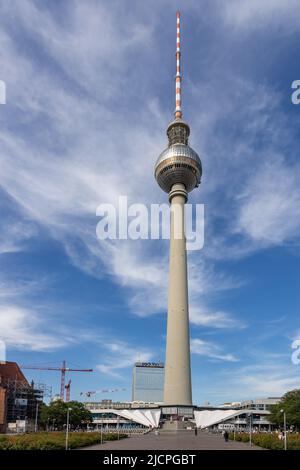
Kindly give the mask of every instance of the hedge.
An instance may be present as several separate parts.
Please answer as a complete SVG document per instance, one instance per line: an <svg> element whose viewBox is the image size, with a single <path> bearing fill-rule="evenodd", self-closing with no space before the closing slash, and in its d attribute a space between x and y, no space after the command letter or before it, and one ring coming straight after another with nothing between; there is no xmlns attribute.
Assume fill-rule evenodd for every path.
<svg viewBox="0 0 300 470"><path fill-rule="evenodd" d="M277 433L252 433L252 444L265 448L273 450L284 450L284 439L280 440ZM300 434L287 434L287 450L300 450ZM243 442L249 442L249 433L235 433L235 440ZM229 438L233 440L234 438L234 433L230 433Z"/></svg>
<svg viewBox="0 0 300 470"><path fill-rule="evenodd" d="M18 435L0 436L0 450L65 450L65 438L66 436L64 432L41 432L35 433ZM69 448L76 448L93 445L101 442L101 435L99 432L95 433L77 432L79 433L71 432L69 435ZM103 433L102 437L103 441L114 440L125 438L128 435L115 433L107 434Z"/></svg>

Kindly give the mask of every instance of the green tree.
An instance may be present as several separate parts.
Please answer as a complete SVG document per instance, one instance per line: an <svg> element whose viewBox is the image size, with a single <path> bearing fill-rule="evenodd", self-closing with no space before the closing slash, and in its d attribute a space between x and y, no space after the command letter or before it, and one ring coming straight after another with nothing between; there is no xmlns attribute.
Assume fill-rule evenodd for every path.
<svg viewBox="0 0 300 470"><path fill-rule="evenodd" d="M67 409L70 408L69 419L70 424L74 427L81 426L85 425L92 422L92 415L89 410L85 408L83 403L76 401L71 401L67 403L58 400L53 402L48 405L42 405L40 412L40 422L45 428L48 422L50 424L55 423L55 427L62 428L66 424L67 418Z"/></svg>
<svg viewBox="0 0 300 470"><path fill-rule="evenodd" d="M278 404L274 405L269 409L271 413L268 419L273 423L278 425L283 426L283 414L280 410L284 410L286 414L286 420L288 426L293 426L297 429L300 428L300 389L296 389L286 393Z"/></svg>

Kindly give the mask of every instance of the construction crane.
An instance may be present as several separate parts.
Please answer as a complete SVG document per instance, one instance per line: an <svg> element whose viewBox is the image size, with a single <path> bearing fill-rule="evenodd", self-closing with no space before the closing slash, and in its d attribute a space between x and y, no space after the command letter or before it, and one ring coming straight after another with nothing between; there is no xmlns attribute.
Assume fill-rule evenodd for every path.
<svg viewBox="0 0 300 470"><path fill-rule="evenodd" d="M66 393L66 402L69 402L70 400L70 394L71 378L68 383L68 384L65 385Z"/></svg>
<svg viewBox="0 0 300 470"><path fill-rule="evenodd" d="M90 397L95 394L102 393L111 393L123 391L126 391L126 388L117 388L113 389L104 389L96 391L92 391L82 392L80 394L81 396L84 395L87 397Z"/></svg>
<svg viewBox="0 0 300 470"><path fill-rule="evenodd" d="M93 372L93 369L78 369L66 367L66 361L64 360L61 367L52 367L30 366L26 366L22 365L19 367L23 369L42 370L48 370L59 371L61 372L60 393L60 398L63 402L64 400L65 384L65 376L66 372Z"/></svg>

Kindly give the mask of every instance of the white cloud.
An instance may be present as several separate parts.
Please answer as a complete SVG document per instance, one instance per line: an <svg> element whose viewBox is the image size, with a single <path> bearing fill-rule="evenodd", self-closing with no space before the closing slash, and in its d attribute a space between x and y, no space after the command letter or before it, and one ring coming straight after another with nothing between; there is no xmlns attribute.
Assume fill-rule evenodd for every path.
<svg viewBox="0 0 300 470"><path fill-rule="evenodd" d="M197 338L192 338L190 343L191 347L191 352L194 354L202 355L212 359L223 361L234 362L238 361L238 359L235 355L228 353L224 353L221 347L216 344Z"/></svg>
<svg viewBox="0 0 300 470"><path fill-rule="evenodd" d="M203 310L199 305L195 305L191 304L189 308L190 316L190 321L195 325L209 327L218 328L222 329L223 328L243 328L246 326L242 321L235 318L228 312L208 310Z"/></svg>
<svg viewBox="0 0 300 470"><path fill-rule="evenodd" d="M20 297L25 296L29 292L32 294L37 292L42 291L46 288L49 288L49 278L45 277L39 277L39 279L29 279L25 280L7 279L6 275L0 274L0 299L5 299L5 301L9 299L16 299L16 297Z"/></svg>
<svg viewBox="0 0 300 470"><path fill-rule="evenodd" d="M110 375L118 378L122 377L121 371L122 369L131 368L136 361L148 362L152 359L153 355L151 351L144 348L134 347L130 346L125 342L117 340L112 339L112 340L107 339L107 341L103 344L105 353L104 354L104 361L96 366L96 369L102 373Z"/></svg>
<svg viewBox="0 0 300 470"><path fill-rule="evenodd" d="M99 344L100 331L96 334L78 321L74 307L72 305L72 323L69 322L70 305L61 305L44 298L45 291L49 292L57 280L52 276L45 276L21 278L14 273L1 273L0 280L0 340L5 342L8 351L19 350L24 351L47 352L70 347L77 344L80 337L80 343ZM105 334L101 332L105 342Z"/></svg>
<svg viewBox="0 0 300 470"><path fill-rule="evenodd" d="M289 0L284 2L281 0L269 0L265 1L257 0L230 0L225 2L219 2L220 7L223 11L225 21L237 27L242 28L256 29L271 24L279 25L287 22L294 27L298 24L299 16L298 12L299 4L297 0Z"/></svg>
<svg viewBox="0 0 300 470"><path fill-rule="evenodd" d="M26 240L30 240L32 237L36 236L38 232L37 228L35 224L31 222L15 221L4 222L2 225L0 233L0 254L15 253L13 252L23 251L26 244Z"/></svg>
<svg viewBox="0 0 300 470"><path fill-rule="evenodd" d="M67 346L65 345L71 340L60 333L55 332L53 326L50 330L49 324L45 323L37 312L16 306L8 305L0 305L0 325L1 323L0 339L5 342L7 348L12 349L39 351L50 351Z"/></svg>
<svg viewBox="0 0 300 470"><path fill-rule="evenodd" d="M279 245L299 237L300 229L300 190L299 186L300 172L300 166L291 167L286 164L283 159L275 158L270 159L257 170L256 174L251 177L247 183L244 192L240 197L240 207L236 229L238 232L242 232L256 241L269 245Z"/></svg>
<svg viewBox="0 0 300 470"><path fill-rule="evenodd" d="M286 362L280 361L277 356L273 362L265 362L263 358L260 363L244 367L228 374L229 386L235 390L236 396L240 395L256 397L261 396L280 396L288 391L299 387L299 368L296 366Z"/></svg>
<svg viewBox="0 0 300 470"><path fill-rule="evenodd" d="M300 174L297 151L297 116L292 123L282 108L282 101L287 98L271 87L242 77L222 68L222 78L219 68L211 69L211 81L203 87L196 83L189 85L192 93L195 109L204 109L197 121L199 126L197 148L204 148L204 174L199 196L209 205L209 213L206 209L204 257L213 261L242 258L251 255L256 251L277 245L281 246L299 238L299 205L300 191L297 183ZM215 94L216 82L221 79L226 93ZM222 230L216 229L216 219L220 225Z"/></svg>
<svg viewBox="0 0 300 470"><path fill-rule="evenodd" d="M3 15L11 21L17 18L24 28L28 32L38 41L46 52L63 70L65 74L83 88L90 91L96 89L101 90L99 97L100 102L109 98L115 93L121 93L119 83L124 77L116 74L122 74L129 66L126 53L135 51L142 43L145 54L150 43L149 39L153 28L149 22L139 22L136 17L127 16L124 22L119 16L122 5L100 2L92 2L84 3L78 0L69 5L62 5L59 12L63 15L59 22L50 9L36 6L34 2L25 0L13 6L7 3L2 5Z"/></svg>
<svg viewBox="0 0 300 470"><path fill-rule="evenodd" d="M267 373L259 374L252 376L248 376L240 377L239 380L240 385L245 387L245 390L257 396L281 396L287 392L294 389L299 388L299 376L295 375L291 376L283 375L284 371L278 371L278 373L274 374Z"/></svg>

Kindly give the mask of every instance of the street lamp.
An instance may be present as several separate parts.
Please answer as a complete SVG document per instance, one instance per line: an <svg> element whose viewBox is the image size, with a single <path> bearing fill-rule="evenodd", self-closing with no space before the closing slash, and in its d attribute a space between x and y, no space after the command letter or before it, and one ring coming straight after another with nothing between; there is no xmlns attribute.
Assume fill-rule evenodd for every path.
<svg viewBox="0 0 300 470"><path fill-rule="evenodd" d="M250 429L249 436L249 444L251 448L252 444L252 413L248 413L249 421L249 426L250 424L249 429L250 427L249 431Z"/></svg>
<svg viewBox="0 0 300 470"><path fill-rule="evenodd" d="M284 425L284 450L287 450L287 442L286 425L286 413L283 408L282 410L281 408L280 412L283 413Z"/></svg>
<svg viewBox="0 0 300 470"><path fill-rule="evenodd" d="M39 402L37 402L36 407L35 422L35 432L37 432L38 426L38 416Z"/></svg>
<svg viewBox="0 0 300 470"><path fill-rule="evenodd" d="M66 441L65 450L68 450L68 446L69 430L69 417L70 411L73 409L68 407L67 410L67 415L66 432Z"/></svg>
<svg viewBox="0 0 300 470"><path fill-rule="evenodd" d="M19 429L19 424L20 416L17 416L16 423L16 432L18 435Z"/></svg>

